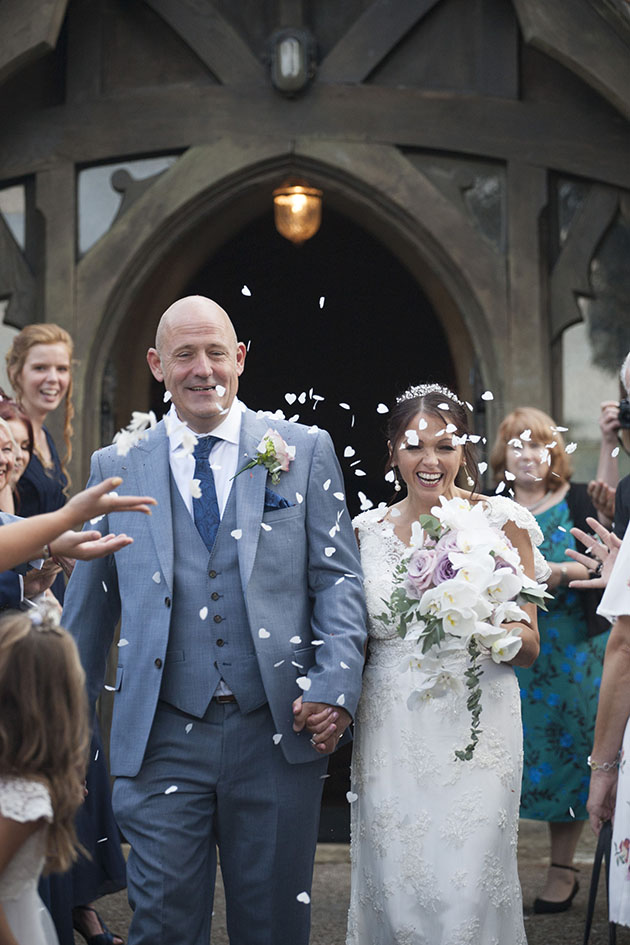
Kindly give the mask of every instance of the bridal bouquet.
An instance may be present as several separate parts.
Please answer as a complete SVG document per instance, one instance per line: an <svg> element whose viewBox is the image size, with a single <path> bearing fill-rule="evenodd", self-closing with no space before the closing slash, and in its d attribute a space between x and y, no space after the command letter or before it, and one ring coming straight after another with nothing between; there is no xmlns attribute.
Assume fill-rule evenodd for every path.
<svg viewBox="0 0 630 945"><path fill-rule="evenodd" d="M479 679L483 671L479 664L480 656L490 657L496 662L510 661L522 647L521 637L505 623L530 620L520 604L533 603L545 609L545 599L551 599L544 585L539 585L525 574L517 552L500 529L491 525L481 502L473 503L461 498L447 499L440 497L440 505L413 524L411 546L398 565L394 577L395 587L387 606L389 613L381 615L383 620L393 619L402 638L418 644L404 668L416 671L415 687L407 703L411 709L424 699L442 696L449 690L464 691L461 676L448 671L448 657L466 647L471 658L469 667L464 674L469 693L467 705L472 717L470 743L463 750L454 752L459 760L470 760L480 735L481 695Z"/></svg>

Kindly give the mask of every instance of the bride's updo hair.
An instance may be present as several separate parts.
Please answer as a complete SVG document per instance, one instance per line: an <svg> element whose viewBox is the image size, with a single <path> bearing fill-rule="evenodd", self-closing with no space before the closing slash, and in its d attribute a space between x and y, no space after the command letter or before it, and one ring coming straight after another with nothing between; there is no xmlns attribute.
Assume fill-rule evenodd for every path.
<svg viewBox="0 0 630 945"><path fill-rule="evenodd" d="M468 483L471 493L476 492L479 484L479 475L476 449L470 438L471 432L468 420L468 407L450 389L438 384L424 384L410 387L397 397L389 412L387 435L390 446L390 454L386 467L386 472L394 468L393 455L411 425L413 418L420 413L433 417L444 425L453 424L456 428L454 435L460 437L465 436L466 440L462 447L464 462L468 479L472 481L472 486Z"/></svg>

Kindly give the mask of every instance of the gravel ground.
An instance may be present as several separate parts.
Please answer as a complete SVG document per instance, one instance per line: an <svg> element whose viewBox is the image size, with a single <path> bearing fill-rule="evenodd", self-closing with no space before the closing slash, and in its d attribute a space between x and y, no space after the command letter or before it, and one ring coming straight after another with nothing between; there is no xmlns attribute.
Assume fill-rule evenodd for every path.
<svg viewBox="0 0 630 945"><path fill-rule="evenodd" d="M570 911L556 916L536 916L531 913L531 905L542 883L548 859L546 825L522 820L520 829L519 850L519 868L523 892L528 945L582 945L585 915L594 845L590 829L585 827L575 863L581 868L580 882L581 888ZM343 945L349 890L349 852L346 844L320 844L318 848L312 894L313 910L311 945ZM99 908L108 925L126 938L130 915L125 892L101 899ZM598 906L589 945L608 945L607 924L605 908L605 891L602 885L598 897ZM225 914L222 890L218 882L212 945L229 945L225 927ZM618 930L617 945L630 945L630 928ZM291 943L273 943L273 945L291 945ZM77 936L75 942L82 943L83 939ZM188 945L183 939L181 945Z"/></svg>

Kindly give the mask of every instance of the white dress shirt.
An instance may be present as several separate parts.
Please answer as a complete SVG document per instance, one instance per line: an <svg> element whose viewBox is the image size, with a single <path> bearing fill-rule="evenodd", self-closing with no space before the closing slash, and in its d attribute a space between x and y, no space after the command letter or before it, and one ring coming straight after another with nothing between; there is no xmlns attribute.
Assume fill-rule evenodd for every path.
<svg viewBox="0 0 630 945"><path fill-rule="evenodd" d="M230 493L233 478L237 472L241 419L245 407L236 397L226 416L211 433L221 440L214 445L210 453L210 463L213 473L220 515L223 515ZM169 443L169 461L172 474L181 496L189 512L193 518L193 498L191 489L195 468L195 459L192 451L186 449L186 440L190 441L190 433L196 438L202 439L203 435L194 434L187 425L180 420L173 404L165 418L165 422Z"/></svg>

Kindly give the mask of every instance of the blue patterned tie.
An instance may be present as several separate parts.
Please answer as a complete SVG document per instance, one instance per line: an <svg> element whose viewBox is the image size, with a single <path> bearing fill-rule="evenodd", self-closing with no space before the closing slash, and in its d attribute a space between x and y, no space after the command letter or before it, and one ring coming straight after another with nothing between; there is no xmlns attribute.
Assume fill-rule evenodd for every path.
<svg viewBox="0 0 630 945"><path fill-rule="evenodd" d="M194 449L195 465L194 477L200 481L201 498L193 498L193 512L195 524L209 551L213 548L220 522L220 515L213 473L209 463L209 454L215 443L219 442L220 438L213 436L207 436L198 439Z"/></svg>

